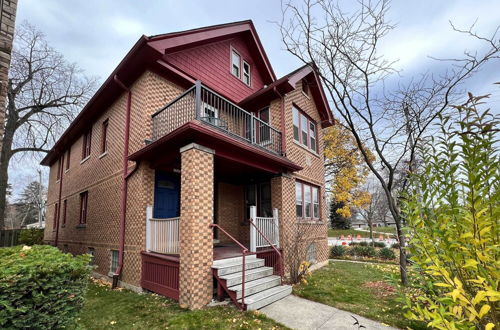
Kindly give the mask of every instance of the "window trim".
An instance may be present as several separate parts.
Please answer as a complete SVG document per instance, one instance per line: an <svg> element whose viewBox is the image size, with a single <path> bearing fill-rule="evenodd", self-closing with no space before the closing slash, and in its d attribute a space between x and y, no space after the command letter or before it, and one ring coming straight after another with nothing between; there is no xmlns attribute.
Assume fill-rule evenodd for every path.
<svg viewBox="0 0 500 330"><path fill-rule="evenodd" d="M69 170L70 169L70 165L71 151L71 147L70 145L67 151L66 164L65 168L65 172Z"/></svg>
<svg viewBox="0 0 500 330"><path fill-rule="evenodd" d="M85 191L80 193L80 204L79 221L79 225L85 225L87 224L88 206L88 191Z"/></svg>
<svg viewBox="0 0 500 330"><path fill-rule="evenodd" d="M318 154L318 126L316 122L297 106L294 103L292 106L292 125L293 127L292 132L295 127L299 128L298 129L298 141L295 137L295 134L293 134L293 140L313 153ZM304 144L302 133L303 135L303 130L302 125L303 117L307 122L307 128L306 126L307 140ZM315 147L314 150L311 146L311 131L310 127L312 123L314 126L314 133ZM299 126L297 127L293 121L293 112L298 112L298 122Z"/></svg>
<svg viewBox="0 0 500 330"><path fill-rule="evenodd" d="M106 154L108 150L108 142L107 137L108 139L109 118L108 118L104 120L101 125L101 155L104 154Z"/></svg>
<svg viewBox="0 0 500 330"><path fill-rule="evenodd" d="M230 51L231 51L230 56L230 71L233 76L236 77L241 80L242 72L241 73L242 63L242 58L241 54L237 51L231 46ZM239 59L238 64L238 75L235 75L233 71L234 66L233 59L233 54L235 54L237 55Z"/></svg>
<svg viewBox="0 0 500 330"><path fill-rule="evenodd" d="M59 211L58 204L59 203L55 203L54 215L53 220L53 230L56 230L57 226L57 220Z"/></svg>
<svg viewBox="0 0 500 330"><path fill-rule="evenodd" d="M301 188L302 202L302 217L298 216L296 211L296 219L302 220L306 220L321 221L321 205L320 192L321 190L319 186L300 180L296 179L296 185L300 184ZM314 201L313 188L316 188L318 192L318 216L316 217L314 213ZM308 218L306 215L306 209L305 192L308 188L310 193L309 211L310 216ZM297 187L296 189L296 207L297 205Z"/></svg>

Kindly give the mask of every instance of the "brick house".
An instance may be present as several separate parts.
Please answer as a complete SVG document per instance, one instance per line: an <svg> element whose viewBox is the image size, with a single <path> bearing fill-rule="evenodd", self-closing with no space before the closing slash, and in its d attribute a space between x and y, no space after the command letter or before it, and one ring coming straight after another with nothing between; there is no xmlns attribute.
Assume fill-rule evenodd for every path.
<svg viewBox="0 0 500 330"><path fill-rule="evenodd" d="M301 260L309 260L319 267L327 262L327 220L324 183L322 128L332 125L333 121L320 81L312 68L306 65L279 79L275 75L251 20L149 37L142 36L92 98L42 161L50 169L45 240L70 253L92 253L97 273L112 278L114 284L153 291L179 300L182 305L197 309L210 302L215 294L220 298L228 295L242 310L259 308L290 293L291 287L282 284L281 279L295 273Z"/></svg>

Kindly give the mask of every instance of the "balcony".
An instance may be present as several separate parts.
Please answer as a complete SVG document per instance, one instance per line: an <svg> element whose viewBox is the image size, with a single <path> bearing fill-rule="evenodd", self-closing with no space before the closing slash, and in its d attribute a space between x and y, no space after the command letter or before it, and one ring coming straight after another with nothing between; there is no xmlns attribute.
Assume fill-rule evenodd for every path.
<svg viewBox="0 0 500 330"><path fill-rule="evenodd" d="M282 139L281 132L272 127L267 123L258 118L252 113L246 111L202 84L198 81L196 84L187 90L181 95L161 109L152 115L153 128L152 131L152 142L156 141L166 135L174 131L185 124L192 121L198 121L227 135L277 155L282 155Z"/></svg>

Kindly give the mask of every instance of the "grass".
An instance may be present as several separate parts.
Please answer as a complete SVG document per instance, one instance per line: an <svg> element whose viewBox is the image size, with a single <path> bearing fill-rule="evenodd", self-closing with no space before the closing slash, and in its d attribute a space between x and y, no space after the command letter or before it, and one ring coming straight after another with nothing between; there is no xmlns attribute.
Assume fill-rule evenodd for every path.
<svg viewBox="0 0 500 330"><path fill-rule="evenodd" d="M85 306L79 316L77 329L260 329L285 329L287 328L257 312L242 312L231 306L221 306L192 311L180 308L177 302L160 296L147 294L139 294L125 290L112 290L105 284L91 284L87 293Z"/></svg>
<svg viewBox="0 0 500 330"><path fill-rule="evenodd" d="M351 236L356 237L357 235L361 235L361 237L365 238L369 238L369 232L355 230L353 229L333 229L329 228L328 231L328 236L331 237L339 237L342 235L347 238L348 235L353 235ZM380 231L378 232L391 233L395 233L395 228L389 227L378 227L380 228L375 228L373 229L375 238L378 238L379 234L374 232Z"/></svg>
<svg viewBox="0 0 500 330"><path fill-rule="evenodd" d="M423 324L406 320L403 316L403 303L399 300L401 296L397 287L386 281L388 272L397 272L397 266L387 265L373 265L340 261L336 261L313 273L306 284L301 284L294 287L294 294L299 296L357 314L395 327L418 329L427 329Z"/></svg>

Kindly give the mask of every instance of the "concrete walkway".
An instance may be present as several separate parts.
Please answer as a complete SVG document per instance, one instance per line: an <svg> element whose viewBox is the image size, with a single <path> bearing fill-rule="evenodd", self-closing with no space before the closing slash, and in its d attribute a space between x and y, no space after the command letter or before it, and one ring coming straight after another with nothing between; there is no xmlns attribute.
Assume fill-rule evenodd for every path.
<svg viewBox="0 0 500 330"><path fill-rule="evenodd" d="M355 330L359 329L354 318L355 317L366 330L382 330L396 329L366 318L319 303L304 299L290 294L289 296L272 304L260 309L260 312L280 323L293 329L303 330L326 329L343 329Z"/></svg>

